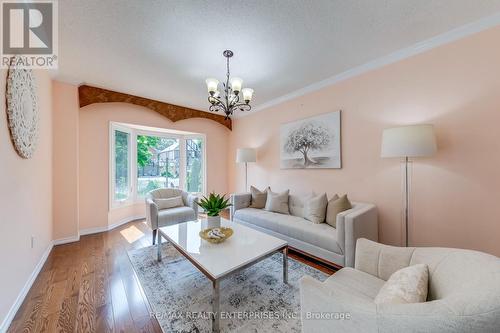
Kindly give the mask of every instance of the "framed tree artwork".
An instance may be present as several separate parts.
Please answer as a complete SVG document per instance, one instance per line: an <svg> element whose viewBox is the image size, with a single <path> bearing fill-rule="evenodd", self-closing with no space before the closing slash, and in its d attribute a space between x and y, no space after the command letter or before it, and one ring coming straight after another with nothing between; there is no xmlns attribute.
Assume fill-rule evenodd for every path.
<svg viewBox="0 0 500 333"><path fill-rule="evenodd" d="M333 168L341 168L341 110L288 123L282 124L280 130L280 165L282 169L310 169Z"/></svg>

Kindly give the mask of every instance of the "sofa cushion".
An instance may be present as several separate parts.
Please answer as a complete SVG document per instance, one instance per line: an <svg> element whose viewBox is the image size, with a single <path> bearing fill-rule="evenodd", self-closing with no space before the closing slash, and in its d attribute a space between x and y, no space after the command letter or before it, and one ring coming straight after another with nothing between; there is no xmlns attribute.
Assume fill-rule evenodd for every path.
<svg viewBox="0 0 500 333"><path fill-rule="evenodd" d="M326 192L324 194L312 197L307 200L304 205L303 216L306 219L312 222L317 224L325 222L326 210L328 202Z"/></svg>
<svg viewBox="0 0 500 333"><path fill-rule="evenodd" d="M298 195L290 194L289 197L289 208L290 214L299 217L304 217L304 206L307 201L312 197L314 196L314 192L312 192L308 194Z"/></svg>
<svg viewBox="0 0 500 333"><path fill-rule="evenodd" d="M344 267L326 280L324 283L332 288L339 288L363 296L370 298L372 300L376 297L378 293L383 286L385 281L367 273L348 267Z"/></svg>
<svg viewBox="0 0 500 333"><path fill-rule="evenodd" d="M159 227L161 227L178 223L196 219L195 215L195 211L190 207L182 206L184 207L177 207L166 210L160 210L158 213L158 221Z"/></svg>
<svg viewBox="0 0 500 333"><path fill-rule="evenodd" d="M326 218L326 222L330 225L335 228L336 226L337 215L342 212L352 208L352 205L345 194L339 198L336 194L328 203L327 207Z"/></svg>
<svg viewBox="0 0 500 333"><path fill-rule="evenodd" d="M319 247L339 254L344 254L337 241L337 233L336 229L324 223L318 224L314 224L307 220L301 218L294 223L292 222L286 224L286 228L280 232L290 237L294 238Z"/></svg>
<svg viewBox="0 0 500 333"><path fill-rule="evenodd" d="M253 186L250 187L251 195L251 202L250 207L252 208L256 208L260 209L265 207L267 199L267 191L269 187L262 191L259 190Z"/></svg>
<svg viewBox="0 0 500 333"><path fill-rule="evenodd" d="M280 214L252 208L245 208L236 211L234 215L235 218L243 221L284 235L316 246L335 253L342 254L342 251L337 241L337 230L326 224L314 224L302 218L291 215Z"/></svg>
<svg viewBox="0 0 500 333"><path fill-rule="evenodd" d="M282 230L286 229L287 225L304 219L298 217L270 212L264 210L251 208L244 208L237 210L234 214L234 218L238 219L243 221L278 233L282 233ZM280 218L280 216L286 217L286 220Z"/></svg>
<svg viewBox="0 0 500 333"><path fill-rule="evenodd" d="M266 204L264 209L267 211L280 213L285 214L289 214L289 208L288 204L289 196L289 190L279 193L272 192L269 187L267 190L267 197Z"/></svg>

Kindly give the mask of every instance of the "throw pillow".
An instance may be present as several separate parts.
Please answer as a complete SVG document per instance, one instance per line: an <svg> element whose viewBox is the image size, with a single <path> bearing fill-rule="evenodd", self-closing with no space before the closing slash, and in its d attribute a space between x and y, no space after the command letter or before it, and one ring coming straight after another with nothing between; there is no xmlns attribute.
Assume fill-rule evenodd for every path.
<svg viewBox="0 0 500 333"><path fill-rule="evenodd" d="M304 209L305 205L311 198L315 196L314 192L312 192L308 194L296 195L290 194L289 197L289 211L291 215L299 217L304 217Z"/></svg>
<svg viewBox="0 0 500 333"><path fill-rule="evenodd" d="M326 193L321 195L315 196L311 198L305 203L304 208L304 218L312 222L317 224L325 222L326 211L328 203L328 201Z"/></svg>
<svg viewBox="0 0 500 333"><path fill-rule="evenodd" d="M336 222L337 214L341 212L352 208L352 206L346 195L339 197L336 194L328 203L327 208L326 219L326 223L327 223L333 227L336 227Z"/></svg>
<svg viewBox="0 0 500 333"><path fill-rule="evenodd" d="M424 264L417 264L399 270L393 273L387 281L382 287L374 300L376 304L388 303L391 304L400 304L425 302L427 298L428 288L428 267Z"/></svg>
<svg viewBox="0 0 500 333"><path fill-rule="evenodd" d="M159 210L167 209L184 206L184 204L181 196L176 196L178 197L174 197L162 199L156 199L152 200L157 204Z"/></svg>
<svg viewBox="0 0 500 333"><path fill-rule="evenodd" d="M256 208L261 209L265 207L267 198L267 191L269 187L262 191L259 190L253 186L250 187L251 195L251 203L249 207L252 208Z"/></svg>
<svg viewBox="0 0 500 333"><path fill-rule="evenodd" d="M267 197L266 204L264 210L274 212L285 214L289 215L289 208L288 204L289 196L289 190L279 193L272 192L269 187L267 190Z"/></svg>

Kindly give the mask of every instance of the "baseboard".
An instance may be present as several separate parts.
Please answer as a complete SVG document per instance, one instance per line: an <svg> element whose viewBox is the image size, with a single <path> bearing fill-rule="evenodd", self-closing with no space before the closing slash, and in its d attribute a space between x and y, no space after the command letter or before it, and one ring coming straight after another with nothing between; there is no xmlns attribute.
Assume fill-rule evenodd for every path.
<svg viewBox="0 0 500 333"><path fill-rule="evenodd" d="M76 235L78 236L72 236L59 239L54 240L53 243L54 246L59 245L75 242L79 241L80 239L80 235Z"/></svg>
<svg viewBox="0 0 500 333"><path fill-rule="evenodd" d="M6 333L15 315L19 309L38 275L43 267L53 247L53 242L51 241L47 247L41 258L38 263L35 267L27 282L26 282L15 301L0 326L0 333Z"/></svg>
<svg viewBox="0 0 500 333"><path fill-rule="evenodd" d="M83 229L80 230L80 236L88 235L98 233L109 231L127 223L138 220L145 219L145 215L138 215L136 216L128 217L110 225L102 227L98 227Z"/></svg>
<svg viewBox="0 0 500 333"><path fill-rule="evenodd" d="M83 236L108 231L108 227L106 226L102 227L96 227L92 228L80 229L79 234L80 232L80 236Z"/></svg>

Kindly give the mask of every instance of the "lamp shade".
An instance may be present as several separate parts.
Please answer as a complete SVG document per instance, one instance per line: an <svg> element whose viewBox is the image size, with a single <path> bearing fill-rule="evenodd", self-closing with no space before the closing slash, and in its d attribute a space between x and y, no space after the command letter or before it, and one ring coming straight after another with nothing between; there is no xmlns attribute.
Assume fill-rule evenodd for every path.
<svg viewBox="0 0 500 333"><path fill-rule="evenodd" d="M206 82L207 88L209 93L215 93L217 90L219 82L217 79L212 78L208 78L207 80L206 78Z"/></svg>
<svg viewBox="0 0 500 333"><path fill-rule="evenodd" d="M254 91L253 89L249 88L244 88L242 89L243 97L244 101L247 102L251 101Z"/></svg>
<svg viewBox="0 0 500 333"><path fill-rule="evenodd" d="M256 162L256 150L253 148L238 148L237 151L236 158L236 162L240 163L251 162Z"/></svg>
<svg viewBox="0 0 500 333"><path fill-rule="evenodd" d="M390 157L419 157L432 156L437 150L437 148L433 125L429 125L419 125L405 126L386 129L383 131L381 153L381 157L387 158Z"/></svg>
<svg viewBox="0 0 500 333"><path fill-rule="evenodd" d="M237 77L233 77L232 79L231 77L231 88L236 94L236 92L240 92L242 87L243 80L242 79Z"/></svg>

